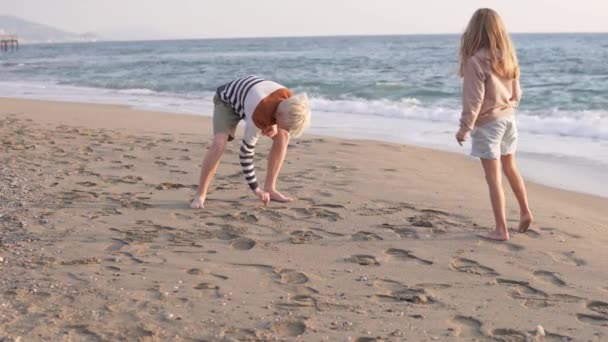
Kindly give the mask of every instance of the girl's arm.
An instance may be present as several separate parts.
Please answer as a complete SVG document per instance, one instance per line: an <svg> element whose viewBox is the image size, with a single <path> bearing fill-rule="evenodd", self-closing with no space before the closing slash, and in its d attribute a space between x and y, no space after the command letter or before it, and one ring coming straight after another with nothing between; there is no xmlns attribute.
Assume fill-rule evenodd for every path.
<svg viewBox="0 0 608 342"><path fill-rule="evenodd" d="M520 84L519 78L513 80L512 87L512 97L510 101L515 103L515 105L518 105L520 101L522 96L522 92Z"/></svg>
<svg viewBox="0 0 608 342"><path fill-rule="evenodd" d="M466 63L463 71L463 85L462 112L460 122L461 129L465 131L469 131L473 129L476 119L479 114L484 99L485 91L485 82L486 76L479 61L476 57L470 57Z"/></svg>

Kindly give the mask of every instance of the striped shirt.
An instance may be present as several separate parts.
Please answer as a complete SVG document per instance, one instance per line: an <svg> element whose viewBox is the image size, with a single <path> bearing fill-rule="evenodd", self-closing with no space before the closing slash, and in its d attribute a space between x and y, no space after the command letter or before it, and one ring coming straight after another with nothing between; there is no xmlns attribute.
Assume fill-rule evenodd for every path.
<svg viewBox="0 0 608 342"><path fill-rule="evenodd" d="M238 79L223 85L217 89L217 94L220 99L231 107L245 122L245 131L239 154L240 163L247 182L252 190L256 190L258 187L253 160L255 152L255 147L261 133L265 129L276 124L275 113L277 108L280 103L293 95L289 89L275 82L264 80L258 77L253 75Z"/></svg>

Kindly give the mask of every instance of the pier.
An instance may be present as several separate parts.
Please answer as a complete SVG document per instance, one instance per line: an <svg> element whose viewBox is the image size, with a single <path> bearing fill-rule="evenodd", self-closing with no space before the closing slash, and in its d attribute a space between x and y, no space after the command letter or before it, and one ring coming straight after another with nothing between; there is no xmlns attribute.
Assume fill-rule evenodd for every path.
<svg viewBox="0 0 608 342"><path fill-rule="evenodd" d="M18 51L19 49L19 42L16 36L6 35L2 36L0 36L0 51L6 52L9 51L14 51L12 50Z"/></svg>

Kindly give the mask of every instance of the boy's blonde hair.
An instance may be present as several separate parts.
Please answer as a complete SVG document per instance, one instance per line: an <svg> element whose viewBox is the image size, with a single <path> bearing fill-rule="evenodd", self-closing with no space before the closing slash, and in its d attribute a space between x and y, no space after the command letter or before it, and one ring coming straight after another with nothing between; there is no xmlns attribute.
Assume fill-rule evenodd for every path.
<svg viewBox="0 0 608 342"><path fill-rule="evenodd" d="M470 20L466 29L461 38L459 75L463 78L465 62L470 58L480 49L484 48L488 50L491 63L491 68L493 72L499 76L506 78L515 79L519 77L519 67L514 47L504 25L502 20L496 11L488 8L481 8L476 11Z"/></svg>
<svg viewBox="0 0 608 342"><path fill-rule="evenodd" d="M290 130L290 135L298 138L310 124L310 118L311 114L310 109L308 96L304 93L299 95L294 95L283 101L282 105L285 110L284 122Z"/></svg>

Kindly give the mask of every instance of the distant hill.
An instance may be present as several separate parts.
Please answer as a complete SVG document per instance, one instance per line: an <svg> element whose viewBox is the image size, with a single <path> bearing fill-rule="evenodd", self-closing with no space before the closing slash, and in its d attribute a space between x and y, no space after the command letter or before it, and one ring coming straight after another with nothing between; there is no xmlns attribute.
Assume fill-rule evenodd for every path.
<svg viewBox="0 0 608 342"><path fill-rule="evenodd" d="M6 16L0 15L0 35L17 35L21 43L48 43L71 42L89 42L103 39L94 33L78 34L64 31L50 26L32 22L13 16Z"/></svg>

